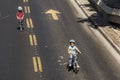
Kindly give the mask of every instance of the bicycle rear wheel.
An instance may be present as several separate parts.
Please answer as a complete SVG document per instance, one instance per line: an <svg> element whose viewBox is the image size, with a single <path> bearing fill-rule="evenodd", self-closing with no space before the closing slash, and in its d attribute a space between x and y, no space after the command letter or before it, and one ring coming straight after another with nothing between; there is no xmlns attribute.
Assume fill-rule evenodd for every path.
<svg viewBox="0 0 120 80"><path fill-rule="evenodd" d="M74 72L77 74L79 70L78 70L76 62L73 69L73 73Z"/></svg>

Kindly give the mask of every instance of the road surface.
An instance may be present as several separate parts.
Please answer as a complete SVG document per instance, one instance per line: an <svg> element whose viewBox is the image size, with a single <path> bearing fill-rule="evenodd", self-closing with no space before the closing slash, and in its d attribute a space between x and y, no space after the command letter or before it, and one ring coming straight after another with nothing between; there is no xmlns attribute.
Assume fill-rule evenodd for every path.
<svg viewBox="0 0 120 80"><path fill-rule="evenodd" d="M75 15L78 14L78 13L73 6L69 1L70 0L1 0L0 3L0 80L119 80L120 78L120 70L119 65L115 58L111 55L112 52L108 50L103 42L94 33L90 28L86 22L81 23L79 20L85 16L81 9L79 16ZM78 59L80 66L79 73L77 74L70 72L67 71L66 67L68 60L68 58L67 49L69 45L68 41L71 39L75 39L77 43L76 42L77 47L81 50L82 54L78 55ZM16 17L17 6L20 6L18 5L22 5L25 13L24 26L24 31L20 32L18 29L19 26L17 22Z"/></svg>

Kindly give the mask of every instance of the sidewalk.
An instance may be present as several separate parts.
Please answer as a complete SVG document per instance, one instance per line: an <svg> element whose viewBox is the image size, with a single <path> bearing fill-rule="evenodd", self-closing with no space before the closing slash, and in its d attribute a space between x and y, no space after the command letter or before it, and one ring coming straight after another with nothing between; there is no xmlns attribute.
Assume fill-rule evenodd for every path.
<svg viewBox="0 0 120 80"><path fill-rule="evenodd" d="M94 25L98 27L98 29L101 33L110 43L117 51L119 54L120 52L120 29L118 30L110 27L112 26L108 25L102 24L102 25L98 23L101 23L101 20L103 24L104 22L104 18L103 20L102 18L97 16L97 13L94 9L94 7L93 9L89 1L87 0L75 0L76 2L85 13L88 18L92 21ZM98 18L100 19L95 19Z"/></svg>

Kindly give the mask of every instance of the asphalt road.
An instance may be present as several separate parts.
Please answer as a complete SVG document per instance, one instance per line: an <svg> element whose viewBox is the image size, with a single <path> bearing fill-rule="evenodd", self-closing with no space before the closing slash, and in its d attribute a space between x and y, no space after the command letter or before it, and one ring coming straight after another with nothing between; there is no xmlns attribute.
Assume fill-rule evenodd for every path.
<svg viewBox="0 0 120 80"><path fill-rule="evenodd" d="M87 24L87 22L83 23L78 22L78 17L74 14L77 13L69 2L69 0L15 0L1 0L0 3L0 80L120 80L120 70L119 65L117 62L106 48L104 43L92 32ZM68 72L66 68L67 63L68 61L68 57L67 50L69 43L67 42L71 39L75 39L77 43L76 44L83 54L79 55L78 55L80 67L78 75L72 72ZM25 13L24 26L24 30L25 31L21 32L16 28L19 27L19 26L17 22L15 14L16 14L17 7L18 5L22 5L24 9ZM48 11L52 9L53 14L54 10L59 11L58 15L56 17L55 15L51 16L50 14L46 14L47 10ZM79 17L84 17L82 13Z"/></svg>

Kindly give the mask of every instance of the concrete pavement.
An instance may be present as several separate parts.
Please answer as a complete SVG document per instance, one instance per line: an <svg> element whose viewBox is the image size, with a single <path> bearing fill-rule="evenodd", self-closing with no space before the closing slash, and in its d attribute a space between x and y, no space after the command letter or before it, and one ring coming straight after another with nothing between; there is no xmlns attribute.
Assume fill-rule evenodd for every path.
<svg viewBox="0 0 120 80"><path fill-rule="evenodd" d="M92 6L88 0L75 0L77 3L82 9L86 14L87 17L92 21L96 28L97 26L98 28L98 29L110 43L117 51L119 54L120 52L120 30L118 29L110 28L113 26L107 23L106 22L104 19L105 18L97 19L98 17L98 13L94 10ZM102 22L104 25L99 24L99 22ZM87 6L88 5L90 6Z"/></svg>

